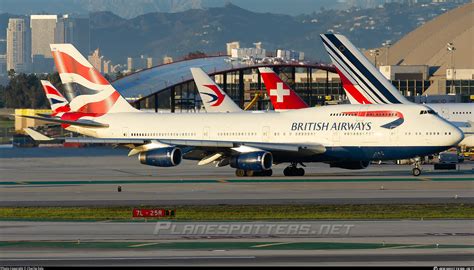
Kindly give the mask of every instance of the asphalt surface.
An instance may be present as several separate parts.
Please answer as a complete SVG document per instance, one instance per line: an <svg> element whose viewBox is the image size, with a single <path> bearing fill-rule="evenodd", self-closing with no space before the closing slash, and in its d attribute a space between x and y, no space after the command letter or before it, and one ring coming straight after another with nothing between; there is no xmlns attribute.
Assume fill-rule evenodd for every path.
<svg viewBox="0 0 474 270"><path fill-rule="evenodd" d="M316 233L300 234L296 231L281 231L275 230L269 235L250 235L242 230L223 235L216 235L205 233L185 233L178 229L166 229L165 222L155 223L136 222L132 223L82 222L21 222L7 221L1 222L0 257L0 265L28 265L51 266L71 265L86 266L114 265L119 266L134 265L325 265L467 265L474 263L474 229L472 220L369 220L367 221L318 221L284 222L175 222L172 224L182 228L192 225L223 225L228 226L271 225L275 226L308 225L315 229ZM328 226L345 226L351 230L317 230ZM157 225L161 228L158 232Z"/></svg>
<svg viewBox="0 0 474 270"><path fill-rule="evenodd" d="M128 205L147 204L151 205L208 204L279 204L416 203L472 203L474 196L474 163L466 162L457 171L433 171L432 166L424 166L423 176L416 178L411 176L411 166L387 164L373 165L366 170L354 171L332 168L325 164L308 164L306 177L282 177L283 165L275 166L273 177L236 178L232 168L215 168L211 165L201 167L190 161L184 161L181 166L173 168L159 168L140 165L135 157L129 158L123 149L46 149L0 149L0 206L29 206ZM113 265L119 266L138 265L314 265L436 265L464 266L474 264L474 224L472 220L441 220L302 221L314 229L309 233L296 235L288 233L248 234L236 232L225 234L200 233L186 234L161 230L157 235L156 226L163 223L129 222L76 222L0 221L0 265L24 265L57 266L67 265L90 266ZM192 223L172 222L175 226L198 225L254 225L259 222ZM322 233L317 229L325 226L333 227L350 226L350 232ZM123 191L116 191L119 185ZM282 222L287 225L295 222Z"/></svg>
<svg viewBox="0 0 474 270"><path fill-rule="evenodd" d="M433 171L432 165L424 166L425 172L421 177L414 177L410 175L411 166L407 165L375 164L364 170L355 171L333 168L321 163L307 164L307 175L303 177L282 177L283 164L274 167L274 176L270 177L236 178L233 169L228 167L216 168L211 165L198 167L194 161L184 161L180 166L171 168L160 168L138 164L136 157L126 157L127 151L120 149L96 148L74 149L57 149L53 148L17 149L0 149L0 206L91 206L153 204L167 205L200 204L329 204L430 203L474 203L474 162L465 162L457 171ZM122 187L122 192L118 192L118 186Z"/></svg>
<svg viewBox="0 0 474 270"><path fill-rule="evenodd" d="M310 265L349 266L391 266L395 265L412 266L463 266L472 265L473 253L461 254L457 253L415 254L357 254L349 255L329 254L289 255L287 251L285 255L271 255L265 254L261 255L229 256L215 255L197 256L189 255L164 257L157 254L147 257L139 255L131 257L130 256L108 257L91 257L77 258L76 256L69 258L59 258L55 257L43 258L28 257L28 258L0 260L0 264L14 266L34 265L41 266L143 266L196 266L200 265L219 266L258 265L274 266L297 265L306 266Z"/></svg>

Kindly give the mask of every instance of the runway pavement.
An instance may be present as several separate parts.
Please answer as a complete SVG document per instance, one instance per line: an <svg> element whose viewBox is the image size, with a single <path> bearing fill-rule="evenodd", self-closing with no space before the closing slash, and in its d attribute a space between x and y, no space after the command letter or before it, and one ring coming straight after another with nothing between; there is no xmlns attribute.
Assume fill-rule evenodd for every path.
<svg viewBox="0 0 474 270"><path fill-rule="evenodd" d="M129 158L124 150L103 148L63 149L0 149L0 206L42 206L112 205L247 204L280 204L417 203L473 203L474 163L467 162L456 171L433 171L431 166L425 166L422 178L411 177L411 167L390 164L372 165L366 170L354 171L332 168L325 164L308 164L306 177L282 177L283 165L275 166L273 177L236 178L232 168L201 167L190 161L184 161L181 167L159 168L140 165L135 157ZM472 220L389 220L343 221L322 220L318 221L302 221L316 230L297 235L288 233L248 234L234 232L229 234L183 234L165 230L155 235L157 223L135 222L78 222L0 221L0 265L38 265L42 266L79 265L85 266L116 265L310 265L452 265L470 265L474 264L473 243L474 226ZM201 223L172 222L175 226L198 225L255 225L260 223L217 222ZM317 229L325 226L351 228L347 233L322 233ZM299 224L294 222L281 222L286 225ZM118 186L122 186L122 192L117 191Z"/></svg>
<svg viewBox="0 0 474 270"><path fill-rule="evenodd" d="M190 225L209 226L263 225L284 226L311 226L317 233L301 234L293 230L281 231L275 229L271 235L248 235L245 230L235 231L226 235L215 235L204 233L194 234L176 230L156 230L157 225L163 229L166 222L150 223L62 222L1 222L0 227L2 233L0 241L0 264L5 265L178 265L275 265L290 264L307 265L311 264L326 265L392 265L402 263L406 265L472 265L474 258L473 223L469 220L392 220L388 221L371 220L367 221L312 221L288 222L173 222L174 225L185 227ZM345 226L352 229L336 231L317 230L329 226Z"/></svg>
<svg viewBox="0 0 474 270"><path fill-rule="evenodd" d="M234 170L228 167L218 168L211 166L197 166L195 161L184 161L180 166L172 168L159 168L139 164L135 157L131 158L126 156L127 151L120 149L96 148L72 149L32 148L34 149L0 149L0 206L51 206L118 205L157 204L161 205L206 204L263 204L313 203L322 204L385 203L444 203L457 202L470 203L474 202L474 163L466 162L456 171L433 171L432 166L425 166L425 173L420 177L413 177L410 173L411 167L391 164L373 165L365 170L353 171L335 168L320 163L308 164L306 177L284 177L281 172L286 165L278 165L274 167L275 176L269 177L239 178L234 176ZM122 192L117 191L118 186L122 187Z"/></svg>

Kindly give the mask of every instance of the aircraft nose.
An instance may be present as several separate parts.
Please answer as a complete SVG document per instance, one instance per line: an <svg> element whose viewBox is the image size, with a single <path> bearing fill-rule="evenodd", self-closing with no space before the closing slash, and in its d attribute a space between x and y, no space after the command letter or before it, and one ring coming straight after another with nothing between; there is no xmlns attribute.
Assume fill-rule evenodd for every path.
<svg viewBox="0 0 474 270"><path fill-rule="evenodd" d="M451 146L452 144L454 146L459 144L464 138L464 133L458 128L454 126L451 126L450 130L451 134L450 138L451 142Z"/></svg>

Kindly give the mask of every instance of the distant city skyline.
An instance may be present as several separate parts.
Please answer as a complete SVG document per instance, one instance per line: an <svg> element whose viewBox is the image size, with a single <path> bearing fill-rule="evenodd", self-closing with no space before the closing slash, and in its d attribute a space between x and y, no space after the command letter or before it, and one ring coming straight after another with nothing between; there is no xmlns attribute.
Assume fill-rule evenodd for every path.
<svg viewBox="0 0 474 270"><path fill-rule="evenodd" d="M16 71L50 72L54 67L49 47L50 43L72 43L85 55L90 56L92 51L98 49L106 56L98 66L98 70L111 73L119 68L130 71L145 68L162 63L164 55L179 59L193 52L202 52L208 54L231 54L234 49L235 54L261 58L266 55L271 55L291 59L315 59L315 50L320 50L318 34L325 32L338 32L351 35L355 43L361 48L376 48L381 42L368 42L375 36L387 41L389 37L394 42L409 31L442 13L457 6L457 4L435 4L425 5L417 4L417 11L405 8L407 4L421 1L407 0L404 6L400 5L364 10L352 10L349 17L347 11L326 11L318 15L310 15L294 17L264 13L260 14L232 5L205 11L196 10L183 13L190 16L186 21L172 13L159 13L129 20L107 13L95 13L85 16L57 13L24 15L26 14L0 16L0 27L5 33L8 27L2 25L4 21L17 19L24 20L26 37L23 46L18 41L15 49L10 52L27 51L31 57L24 60L24 64L16 65ZM373 7L384 3L401 1L377 0L340 0L336 3L352 6ZM9 62L5 47L13 47L6 36L0 46L5 51L0 51L0 70L8 70ZM226 21L211 15L221 12ZM401 22L399 12L406 11L407 15ZM69 0L72 7L82 0ZM228 1L235 3L244 3L248 0ZM245 51L246 47L253 49L251 53ZM93 3L112 3L105 0ZM213 0L206 0L207 4L211 5ZM204 1L191 2L202 5ZM58 0L45 0L42 2L53 2ZM274 0L277 6L282 1ZM461 0L453 2L462 3L467 1ZM1 4L10 0L0 0ZM255 51L261 47L263 51ZM4 37L0 32L0 39ZM400 25L406 24L409 28ZM310 0L297 0L304 2ZM428 0L420 2L433 2ZM279 24L278 28L272 26ZM19 0L23 2L31 0ZM242 46L241 50L235 50ZM183 3L187 1L177 1Z"/></svg>

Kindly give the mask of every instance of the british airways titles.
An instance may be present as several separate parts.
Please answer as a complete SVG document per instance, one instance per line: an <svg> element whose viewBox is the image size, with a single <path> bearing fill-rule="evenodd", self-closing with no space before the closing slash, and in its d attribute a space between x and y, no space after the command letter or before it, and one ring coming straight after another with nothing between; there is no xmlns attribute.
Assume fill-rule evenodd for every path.
<svg viewBox="0 0 474 270"><path fill-rule="evenodd" d="M372 126L372 122L359 122L355 123L351 122L336 122L332 123L328 122L293 122L291 125L291 131L334 131L367 131L371 130Z"/></svg>

